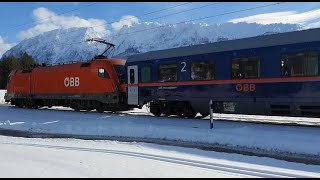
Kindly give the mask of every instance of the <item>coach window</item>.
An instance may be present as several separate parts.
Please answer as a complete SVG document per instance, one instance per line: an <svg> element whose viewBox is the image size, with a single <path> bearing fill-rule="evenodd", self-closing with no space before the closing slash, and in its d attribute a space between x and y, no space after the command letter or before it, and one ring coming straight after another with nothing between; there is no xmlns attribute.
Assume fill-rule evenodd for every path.
<svg viewBox="0 0 320 180"><path fill-rule="evenodd" d="M191 69L191 80L210 80L214 79L214 64L210 62L206 61L194 61L196 62L192 62Z"/></svg>
<svg viewBox="0 0 320 180"><path fill-rule="evenodd" d="M135 76L134 69L130 69L129 73L130 75L130 84L134 84L135 82L134 83L135 79Z"/></svg>
<svg viewBox="0 0 320 180"><path fill-rule="evenodd" d="M307 52L303 53L287 54L281 56L281 73L283 77L287 77L316 76L319 74L319 53L315 52Z"/></svg>
<svg viewBox="0 0 320 180"><path fill-rule="evenodd" d="M99 68L98 71L98 76L104 78L110 79L110 78L106 70L102 68Z"/></svg>
<svg viewBox="0 0 320 180"><path fill-rule="evenodd" d="M159 74L158 75L158 81L160 82L173 81L177 81L177 65L175 64L168 64L166 65L159 65L158 70Z"/></svg>
<svg viewBox="0 0 320 180"><path fill-rule="evenodd" d="M140 82L143 83L151 82L151 67L149 66L142 66L140 70Z"/></svg>
<svg viewBox="0 0 320 180"><path fill-rule="evenodd" d="M260 58L258 57L249 57L247 58L239 58L233 59L232 64L232 79L244 79L255 78L259 78L260 76Z"/></svg>

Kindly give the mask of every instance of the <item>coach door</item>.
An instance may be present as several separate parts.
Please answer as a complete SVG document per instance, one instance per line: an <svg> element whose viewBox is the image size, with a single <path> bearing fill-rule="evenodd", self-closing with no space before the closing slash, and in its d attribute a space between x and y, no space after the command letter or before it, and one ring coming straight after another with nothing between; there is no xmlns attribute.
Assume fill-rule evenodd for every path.
<svg viewBox="0 0 320 180"><path fill-rule="evenodd" d="M138 105L138 66L136 65L134 66L128 66L127 70L128 84L128 104L131 105Z"/></svg>

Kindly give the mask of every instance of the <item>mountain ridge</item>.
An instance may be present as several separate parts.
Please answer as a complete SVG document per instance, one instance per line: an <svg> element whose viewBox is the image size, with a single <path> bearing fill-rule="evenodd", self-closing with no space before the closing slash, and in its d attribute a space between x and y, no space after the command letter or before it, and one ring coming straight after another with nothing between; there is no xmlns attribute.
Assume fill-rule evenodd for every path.
<svg viewBox="0 0 320 180"><path fill-rule="evenodd" d="M138 23L129 27L125 26L119 30L110 34L104 33L98 33L91 28L79 28L59 29L46 32L34 37L24 40L4 53L3 57L12 56L20 57L25 51L40 63L53 64L74 61L84 61L92 59L95 56L100 54L105 50L106 46L95 42L87 42L86 39L91 38L101 38L116 45L112 55L114 57L126 59L130 55L152 51L208 43L264 35L301 30L305 28L297 24L273 24L265 25L253 23L228 23L208 25L204 23L187 23L176 25L165 26L158 23Z"/></svg>

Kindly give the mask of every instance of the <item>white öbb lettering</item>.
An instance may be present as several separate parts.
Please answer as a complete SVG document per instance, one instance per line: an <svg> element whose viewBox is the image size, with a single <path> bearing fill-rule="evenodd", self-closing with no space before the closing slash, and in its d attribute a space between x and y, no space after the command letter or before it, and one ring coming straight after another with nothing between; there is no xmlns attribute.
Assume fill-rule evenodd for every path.
<svg viewBox="0 0 320 180"><path fill-rule="evenodd" d="M64 79L64 83L65 87L76 87L80 86L80 78L78 77L67 77Z"/></svg>

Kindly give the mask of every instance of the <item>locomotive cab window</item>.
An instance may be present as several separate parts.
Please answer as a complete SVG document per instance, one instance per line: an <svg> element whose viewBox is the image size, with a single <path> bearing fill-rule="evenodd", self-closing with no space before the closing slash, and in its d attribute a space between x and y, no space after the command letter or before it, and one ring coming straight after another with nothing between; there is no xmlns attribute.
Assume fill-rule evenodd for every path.
<svg viewBox="0 0 320 180"><path fill-rule="evenodd" d="M232 79L244 79L255 78L259 78L260 76L260 58L258 57L250 57L246 58L237 58L232 60Z"/></svg>
<svg viewBox="0 0 320 180"><path fill-rule="evenodd" d="M105 69L101 68L99 68L98 71L98 76L104 78L110 79L109 75Z"/></svg>
<svg viewBox="0 0 320 180"><path fill-rule="evenodd" d="M143 83L151 82L151 67L149 66L142 66L140 70L140 82Z"/></svg>
<svg viewBox="0 0 320 180"><path fill-rule="evenodd" d="M212 62L206 61L194 61L196 62L192 62L191 71L191 80L210 80L214 79L214 64Z"/></svg>
<svg viewBox="0 0 320 180"><path fill-rule="evenodd" d="M177 64L169 64L165 65L159 65L158 70L159 74L158 72L158 81L161 82L173 81L177 81Z"/></svg>
<svg viewBox="0 0 320 180"><path fill-rule="evenodd" d="M283 77L288 77L315 76L319 75L319 53L317 52L307 52L303 53L287 54L281 56L281 73Z"/></svg>

